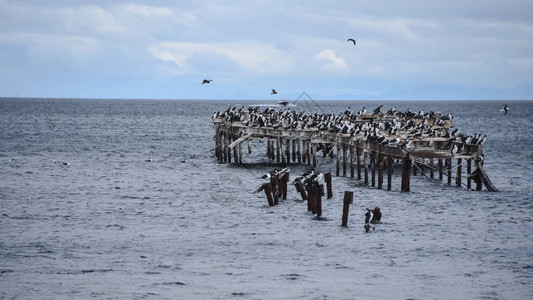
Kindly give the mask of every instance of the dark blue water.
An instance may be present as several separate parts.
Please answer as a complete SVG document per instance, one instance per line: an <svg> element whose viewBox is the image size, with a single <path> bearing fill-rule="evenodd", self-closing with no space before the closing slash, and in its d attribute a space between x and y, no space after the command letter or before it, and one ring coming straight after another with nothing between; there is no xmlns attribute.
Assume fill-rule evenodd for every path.
<svg viewBox="0 0 533 300"><path fill-rule="evenodd" d="M470 191L420 176L411 177L411 193L401 193L398 172L394 174L392 192L371 188L354 179L333 177L334 197L323 202L323 221L316 221L291 186L287 200L270 208L263 194L251 194L262 182L259 177L274 167L266 165L265 145L254 141L253 153L244 155L245 166L219 165L214 157L212 113L232 105L262 104L248 101L169 101L2 99L0 103L0 298L60 299L64 298L245 299L374 299L525 299L533 297L533 108L533 102L506 102L512 109L506 117L500 112L501 102L384 102L385 108L444 111L454 115L455 126L466 134L482 133L489 137L484 145L485 168L493 182L502 192L496 193ZM348 105L356 112L364 105L372 110L379 102L325 102L299 101L297 110L341 113ZM363 230L364 207L381 206L384 222L368 235ZM355 191L348 228L341 228L342 196L344 190ZM320 160L320 171L335 171L335 159ZM291 165L292 177L304 172L307 166Z"/></svg>

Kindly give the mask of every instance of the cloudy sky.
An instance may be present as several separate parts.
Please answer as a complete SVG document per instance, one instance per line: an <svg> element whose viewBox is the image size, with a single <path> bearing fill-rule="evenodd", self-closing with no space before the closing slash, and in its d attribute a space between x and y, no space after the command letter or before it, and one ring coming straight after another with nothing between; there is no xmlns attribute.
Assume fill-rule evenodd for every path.
<svg viewBox="0 0 533 300"><path fill-rule="evenodd" d="M104 1L76 0L0 0L0 97L140 98L145 99L278 99L269 93L273 87L288 100L294 99L304 92L317 99L533 99L533 0L484 0L336 1L310 0L306 1L242 0L231 1L187 0L164 1L108 0ZM201 85L202 79L213 79L210 85ZM356 46L346 41L349 37L358 41Z"/></svg>

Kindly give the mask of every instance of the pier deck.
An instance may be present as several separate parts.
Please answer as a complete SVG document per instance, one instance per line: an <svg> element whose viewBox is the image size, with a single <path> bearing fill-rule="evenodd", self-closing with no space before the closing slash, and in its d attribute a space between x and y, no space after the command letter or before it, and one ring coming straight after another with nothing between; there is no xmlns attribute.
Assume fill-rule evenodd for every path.
<svg viewBox="0 0 533 300"><path fill-rule="evenodd" d="M317 167L317 154L322 151L322 156L336 157L336 176L348 176L362 180L373 187L383 188L385 175L387 178L386 187L389 191L392 187L392 177L394 162L402 162L401 191L410 191L410 172L414 175L421 174L432 179L438 174L440 181L447 175L447 183L451 185L454 178L456 187L462 185L463 166L466 165L466 188L472 188L472 180L476 183L475 190L481 190L484 183L488 191L497 191L483 169L483 155L481 143L470 144L465 141L466 136L454 136L449 133L454 126L452 119L441 120L442 113L433 113L426 117L383 114L359 115L345 114L325 116L333 119L337 122L351 128L351 133L345 133L327 128L294 126L298 114L283 112L283 117L279 117L281 113L273 110L260 114L261 121L254 120L256 112L240 110L238 114L228 110L226 115L214 116L213 121L216 133L215 138L215 153L219 163L233 163L241 164L243 155L242 146L244 142L248 142L248 153L252 151L251 143L255 140L266 141L267 158L285 166L291 163L306 164ZM413 127L426 129L431 135L421 133L413 134ZM394 123L398 128L394 132L382 128ZM366 127L371 129L355 133L354 128ZM261 120L278 120L272 123L266 124ZM411 127L404 128L397 124L407 124ZM372 139L372 135L379 136L379 141ZM315 115L310 118L326 118ZM452 166L453 160L457 163Z"/></svg>

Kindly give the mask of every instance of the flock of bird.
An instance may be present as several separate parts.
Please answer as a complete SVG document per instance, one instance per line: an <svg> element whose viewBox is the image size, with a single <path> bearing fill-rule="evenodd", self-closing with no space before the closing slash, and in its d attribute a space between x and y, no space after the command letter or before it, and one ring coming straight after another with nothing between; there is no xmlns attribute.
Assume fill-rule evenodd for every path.
<svg viewBox="0 0 533 300"><path fill-rule="evenodd" d="M323 180L324 176L323 174L313 169L311 169L311 170L305 173L301 176L296 178L292 183L296 185L298 182L302 182L303 185L306 186L313 182L320 182Z"/></svg>
<svg viewBox="0 0 533 300"><path fill-rule="evenodd" d="M213 81L210 79L203 79L202 84L202 85L207 84L209 84ZM346 41L353 43L354 46L356 46L356 40L352 38L350 38ZM271 95L273 95L277 94L277 91L274 89L272 89Z"/></svg>
<svg viewBox="0 0 533 300"><path fill-rule="evenodd" d="M435 122L436 118L436 113L432 111L428 112L421 111L415 112L408 109L404 112L399 112L395 106L384 112L382 104L372 111L372 115L378 115L382 118L364 118L368 115L365 107L354 114L349 106L342 114L310 114L294 111L289 108L279 111L270 107L262 110L258 107L249 107L246 111L243 107L230 107L225 111L219 111L213 114L212 119L227 122L238 122L250 127L262 127L291 130L314 130L318 134L324 133L343 134L361 141L366 141L380 144L386 146L398 147L408 149L414 140L434 137L447 138L448 142L442 149L449 150L454 154L462 152L466 145L482 145L486 139L486 135L476 134L472 136L460 134L459 129L449 130L448 121L453 120L453 116L449 114L442 114L439 120ZM429 146L434 146L430 138Z"/></svg>

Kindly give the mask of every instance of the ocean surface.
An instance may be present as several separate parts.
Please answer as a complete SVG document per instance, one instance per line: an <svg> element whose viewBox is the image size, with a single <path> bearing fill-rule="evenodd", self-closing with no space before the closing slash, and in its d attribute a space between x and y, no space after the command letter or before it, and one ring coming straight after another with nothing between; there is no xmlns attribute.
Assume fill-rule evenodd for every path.
<svg viewBox="0 0 533 300"><path fill-rule="evenodd" d="M421 176L411 176L411 193L400 193L400 170L395 168L391 191L368 187L355 178L333 177L333 198L323 200L323 220L316 220L290 184L288 198L275 207L269 207L264 193L252 194L263 182L259 177L278 166L267 161L265 143L253 142L251 155L244 146L244 166L218 164L214 154L214 130L210 115L231 106L269 104L261 101L189 101L34 99L0 99L0 299L411 299L533 299L533 102L491 101L353 102L298 101L291 109L341 114L349 105L353 111L385 105L385 111L395 104L399 110L442 111L454 115L455 127L465 134L482 133L489 137L484 145L485 169L500 193L471 191ZM364 230L364 207L381 206L383 223L367 234ZM343 191L354 191L354 202L351 206L348 227L341 227ZM319 155L319 171L335 171L335 158L322 159ZM308 165L291 164L291 179L308 170ZM500 111L503 103L510 105L509 115Z"/></svg>

